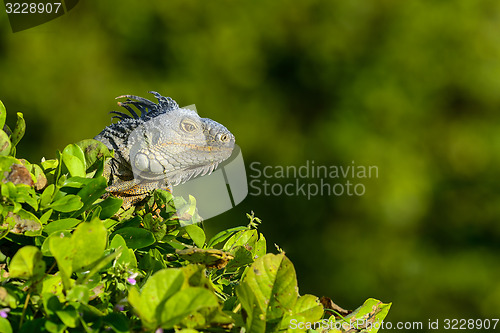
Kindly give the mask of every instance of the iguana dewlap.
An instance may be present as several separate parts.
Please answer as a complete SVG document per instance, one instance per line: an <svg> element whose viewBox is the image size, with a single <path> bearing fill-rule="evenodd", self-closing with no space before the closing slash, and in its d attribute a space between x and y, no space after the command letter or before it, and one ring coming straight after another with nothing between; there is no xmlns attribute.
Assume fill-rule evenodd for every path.
<svg viewBox="0 0 500 333"><path fill-rule="evenodd" d="M126 209L145 198L149 192L155 189L171 190L171 187L177 185L197 176L211 173L219 163L230 157L235 141L233 134L224 126L208 118L200 118L196 111L186 108L180 108L176 102L169 97L165 97L156 92L151 92L158 100L157 104L141 97L130 95L125 95L117 98L128 98L123 102L117 103L126 109L130 114L114 111L112 112L119 121L107 127L93 139L103 142L109 149L114 149L114 157L105 165L104 176L109 179L107 191L115 196L123 199L122 207ZM140 116L132 107L140 111Z"/></svg>

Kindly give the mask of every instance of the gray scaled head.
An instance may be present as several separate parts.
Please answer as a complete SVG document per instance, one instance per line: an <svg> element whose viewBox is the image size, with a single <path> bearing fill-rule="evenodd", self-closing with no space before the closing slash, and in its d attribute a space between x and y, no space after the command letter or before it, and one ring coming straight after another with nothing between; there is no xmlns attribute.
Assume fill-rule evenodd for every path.
<svg viewBox="0 0 500 333"><path fill-rule="evenodd" d="M227 128L215 121L207 118L201 118L193 108L179 108L176 102L155 92L152 92L158 100L158 104L136 96L123 96L136 99L136 101L129 100L120 104L130 110L129 104L136 106L141 112L141 116L136 116L144 120L130 134L127 145L130 149L130 162L135 178L140 181L153 181L165 179L168 185L173 186L184 182L193 177L209 174L216 168L219 163L230 157L236 140L233 135Z"/></svg>

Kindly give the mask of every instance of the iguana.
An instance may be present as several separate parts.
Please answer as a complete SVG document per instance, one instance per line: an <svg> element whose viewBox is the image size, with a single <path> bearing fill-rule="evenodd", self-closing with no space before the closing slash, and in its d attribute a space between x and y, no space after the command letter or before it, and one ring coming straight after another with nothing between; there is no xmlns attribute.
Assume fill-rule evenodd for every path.
<svg viewBox="0 0 500 333"><path fill-rule="evenodd" d="M114 156L105 166L104 175L108 180L107 192L123 200L122 208L126 209L144 199L153 189L162 189L172 191L171 187L184 182L195 176L209 174L223 161L230 157L235 143L235 137L226 127L208 118L200 118L196 111L189 108L180 108L174 100L151 91L158 100L157 104L144 98L132 95L124 95L116 98L126 98L125 102L118 102L118 105L123 107L131 114L115 111L111 112L119 121L108 126L94 138L114 150ZM140 116L132 107L140 111Z"/></svg>

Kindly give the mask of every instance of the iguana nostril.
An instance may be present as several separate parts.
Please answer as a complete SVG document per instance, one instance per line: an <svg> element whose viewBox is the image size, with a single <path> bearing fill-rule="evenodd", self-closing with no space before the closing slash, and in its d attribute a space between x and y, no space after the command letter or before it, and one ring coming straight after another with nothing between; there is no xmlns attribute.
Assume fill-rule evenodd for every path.
<svg viewBox="0 0 500 333"><path fill-rule="evenodd" d="M149 168L149 161L146 155L142 153L138 153L135 158L135 166L138 170L143 171L147 171Z"/></svg>

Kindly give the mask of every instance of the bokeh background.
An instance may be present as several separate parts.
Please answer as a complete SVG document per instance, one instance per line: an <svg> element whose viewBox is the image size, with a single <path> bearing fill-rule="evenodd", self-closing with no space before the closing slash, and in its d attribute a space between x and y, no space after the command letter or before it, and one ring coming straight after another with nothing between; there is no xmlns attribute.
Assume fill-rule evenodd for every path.
<svg viewBox="0 0 500 333"><path fill-rule="evenodd" d="M259 229L266 235L270 252L277 243L295 263L301 292L328 296L345 308L355 308L370 296L394 304L386 321L423 321L450 318L497 318L500 314L500 218L500 160L500 1L494 0L420 1L381 0L377 1L225 1L209 2L179 0L146 2L108 0L82 2L62 17L32 29L12 34L5 12L0 12L0 98L8 109L8 123L14 124L16 112L23 112L29 129L18 149L18 155L36 163L43 157L51 158L67 144L94 136L110 123L109 111L118 109L114 97L125 93L148 97L147 91L156 90L177 100L180 105L196 104L200 115L222 122L235 134L247 165L256 161L266 165L304 165L308 159L318 165L376 165L380 177L362 181L366 188L365 196L316 196L309 200L301 196L250 196L234 209L205 223L211 236L223 228L248 223L245 214L251 210L264 221Z"/></svg>

